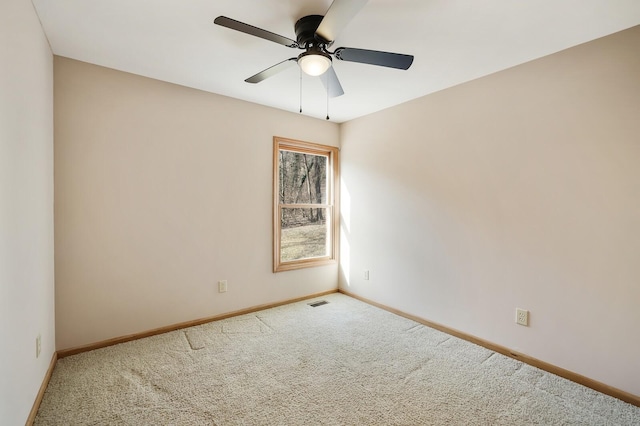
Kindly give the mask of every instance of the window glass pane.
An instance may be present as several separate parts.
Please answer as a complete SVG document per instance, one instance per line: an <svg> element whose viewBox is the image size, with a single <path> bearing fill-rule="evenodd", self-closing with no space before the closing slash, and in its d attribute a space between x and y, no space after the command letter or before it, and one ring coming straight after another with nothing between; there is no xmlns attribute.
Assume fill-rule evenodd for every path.
<svg viewBox="0 0 640 426"><path fill-rule="evenodd" d="M281 208L281 235L280 239L281 253L281 261L285 262L309 258L329 256L329 229L328 222L329 208Z"/></svg>
<svg viewBox="0 0 640 426"><path fill-rule="evenodd" d="M300 203L309 204L326 204L327 200L327 167L328 159L326 156L279 150L279 198L281 204L296 204Z"/></svg>

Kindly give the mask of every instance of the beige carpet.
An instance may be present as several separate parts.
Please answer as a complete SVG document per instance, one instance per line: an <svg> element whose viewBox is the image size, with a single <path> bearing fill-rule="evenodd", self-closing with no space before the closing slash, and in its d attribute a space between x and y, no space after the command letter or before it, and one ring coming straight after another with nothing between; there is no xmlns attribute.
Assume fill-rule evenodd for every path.
<svg viewBox="0 0 640 426"><path fill-rule="evenodd" d="M333 294L322 298L330 303L317 307L301 302L64 358L58 362L36 419L36 425L529 425L640 425L640 408L597 392L340 294Z"/></svg>

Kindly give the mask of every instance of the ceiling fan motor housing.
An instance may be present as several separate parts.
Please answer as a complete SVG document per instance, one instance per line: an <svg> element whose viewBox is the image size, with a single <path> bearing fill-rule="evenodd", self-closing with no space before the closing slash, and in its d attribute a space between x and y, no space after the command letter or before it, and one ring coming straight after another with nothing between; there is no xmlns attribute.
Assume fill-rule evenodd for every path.
<svg viewBox="0 0 640 426"><path fill-rule="evenodd" d="M316 31L321 22L324 17L321 15L308 15L298 20L294 26L298 45L303 48L309 47L311 45L325 44L329 42L316 38Z"/></svg>

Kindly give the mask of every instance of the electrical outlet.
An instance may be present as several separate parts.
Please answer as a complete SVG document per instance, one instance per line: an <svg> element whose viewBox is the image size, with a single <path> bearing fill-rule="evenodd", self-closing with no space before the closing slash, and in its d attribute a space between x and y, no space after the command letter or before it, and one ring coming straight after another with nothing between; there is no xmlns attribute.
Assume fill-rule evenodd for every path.
<svg viewBox="0 0 640 426"><path fill-rule="evenodd" d="M39 334L36 339L36 358L39 358L39 356L41 352L41 335Z"/></svg>
<svg viewBox="0 0 640 426"><path fill-rule="evenodd" d="M218 289L219 293L222 293L227 292L227 280L222 280L218 282Z"/></svg>
<svg viewBox="0 0 640 426"><path fill-rule="evenodd" d="M363 273L364 280L369 280L369 270L364 270L364 275Z"/></svg>
<svg viewBox="0 0 640 426"><path fill-rule="evenodd" d="M529 311L523 309L517 308L516 309L516 323L520 325L527 326L528 326L529 320Z"/></svg>

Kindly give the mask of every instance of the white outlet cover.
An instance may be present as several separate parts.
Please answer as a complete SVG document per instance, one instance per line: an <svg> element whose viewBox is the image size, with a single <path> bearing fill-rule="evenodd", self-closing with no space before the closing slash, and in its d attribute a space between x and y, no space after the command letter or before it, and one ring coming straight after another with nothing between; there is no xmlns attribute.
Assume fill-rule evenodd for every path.
<svg viewBox="0 0 640 426"><path fill-rule="evenodd" d="M529 320L529 311L524 309L516 308L516 323L520 325L527 326L528 326Z"/></svg>

